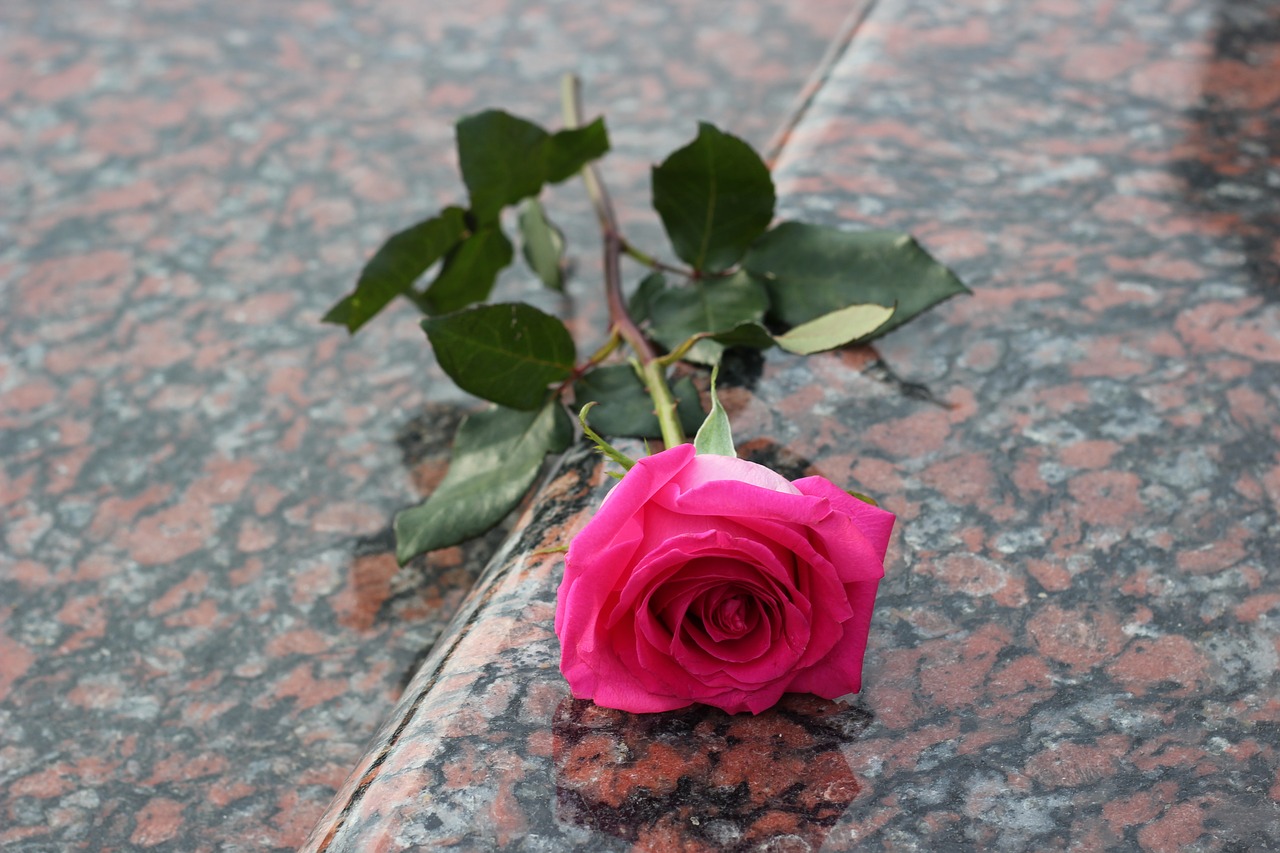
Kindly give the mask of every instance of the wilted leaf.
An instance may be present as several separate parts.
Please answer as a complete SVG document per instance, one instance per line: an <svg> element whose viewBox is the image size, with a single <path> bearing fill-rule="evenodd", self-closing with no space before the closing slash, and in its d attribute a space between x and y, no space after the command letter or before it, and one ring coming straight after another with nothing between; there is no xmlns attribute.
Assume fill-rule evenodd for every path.
<svg viewBox="0 0 1280 853"><path fill-rule="evenodd" d="M522 239L522 253L529 266L547 286L563 293L564 284L562 262L565 241L562 232L547 219L543 206L536 198L524 201L518 221Z"/></svg>
<svg viewBox="0 0 1280 853"><path fill-rule="evenodd" d="M807 355L834 348L859 340L868 338L888 321L894 313L894 308L870 304L849 306L797 326L776 338L777 345L790 352Z"/></svg>

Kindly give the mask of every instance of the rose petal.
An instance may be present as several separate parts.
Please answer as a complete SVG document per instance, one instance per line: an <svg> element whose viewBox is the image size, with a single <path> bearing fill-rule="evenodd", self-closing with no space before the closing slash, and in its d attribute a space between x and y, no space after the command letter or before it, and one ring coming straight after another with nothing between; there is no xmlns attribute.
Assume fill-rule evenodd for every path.
<svg viewBox="0 0 1280 853"><path fill-rule="evenodd" d="M855 615L845 623L843 635L826 656L812 666L797 672L787 687L788 692L808 692L830 700L861 690L863 664L873 609L879 580L872 580L845 585Z"/></svg>
<svg viewBox="0 0 1280 853"><path fill-rule="evenodd" d="M577 691L573 691L574 697L592 699L597 705L627 711L633 713L649 713L673 710L686 707L694 703L694 699L657 694L647 689L627 673L619 671L607 677L601 677L592 693L580 695Z"/></svg>
<svg viewBox="0 0 1280 853"><path fill-rule="evenodd" d="M678 521L690 532L684 536L708 536L719 534L714 546L726 554L746 550L750 559L765 568L782 582L794 586L798 582L795 568L798 560L825 559L812 546L798 527L774 522L762 521L753 528L736 519L680 516L666 509L650 506L647 518L656 523L673 524ZM684 547L678 537L673 537L666 542L657 544L654 551L663 552L672 547Z"/></svg>
<svg viewBox="0 0 1280 853"><path fill-rule="evenodd" d="M781 678L794 669L804 652L809 634L809 621L789 601L770 602L776 609L776 614L763 621L760 630L769 629L771 641L765 654L747 661L734 662L685 641L685 635L677 634L671 653L684 668L710 685L743 687L756 686Z"/></svg>
<svg viewBox="0 0 1280 853"><path fill-rule="evenodd" d="M751 617L748 629L737 637L717 639L705 624L701 626L688 619L683 626L683 638L693 641L711 660L717 661L722 668L758 659L768 653L777 639L775 635L780 633L781 616L775 601L761 601L753 595L749 606Z"/></svg>
<svg viewBox="0 0 1280 853"><path fill-rule="evenodd" d="M644 556L635 566L622 588L619 601L622 607L638 608L641 601L660 585L672 577L679 566L699 558L721 557L734 561L748 562L757 567L762 574L772 577L778 585L789 588L794 586L794 571L792 557L784 552L778 552L749 535L737 536L722 530L705 530L695 533L686 533L672 536ZM731 573L716 575L727 580L740 575ZM785 565L778 554L785 554Z"/></svg>
<svg viewBox="0 0 1280 853"><path fill-rule="evenodd" d="M717 520L725 531L732 532L739 541L754 534L756 543L764 536L788 547L793 556L795 568L790 585L795 591L793 601L811 621L811 634L805 654L797 666L809 666L825 655L839 638L841 631L840 624L853 615L845 595L841 577L833 563L810 542L809 535L818 538L813 529L802 532L788 525L771 523L756 523L754 531L736 520ZM848 521L831 515L816 526L820 529L825 524L834 525L833 529L847 530Z"/></svg>
<svg viewBox="0 0 1280 853"><path fill-rule="evenodd" d="M848 522L832 517L829 505L825 500L803 497L778 495L791 500L803 500L811 513L812 524L804 526L761 516L727 517L728 513L712 521L718 530L732 537L732 541L750 541L766 547L775 553L789 555L788 564L798 567L805 564L814 565L816 574L794 572L789 583L807 597L812 597L811 581L821 573L828 573L831 584L839 584L839 574L826 555L818 551L810 539L813 529L826 520L845 531ZM679 512L651 506L648 518L657 518L668 512L667 518L678 519L687 528L692 518L715 515L716 496L704 485L697 494L682 495ZM694 505L694 500L707 502L706 508ZM838 618L847 618L849 612L846 606ZM838 605L839 595L831 600Z"/></svg>
<svg viewBox="0 0 1280 853"><path fill-rule="evenodd" d="M872 545L882 563L885 556L896 517L893 513L853 497L823 477L813 476L794 481L795 487L804 494L828 499L837 513L849 517Z"/></svg>
<svg viewBox="0 0 1280 853"><path fill-rule="evenodd" d="M776 472L762 465L734 457L711 454L696 455L671 480L680 486L682 491L688 491L708 482L735 482L775 491L793 494L801 494L796 486Z"/></svg>
<svg viewBox="0 0 1280 853"><path fill-rule="evenodd" d="M672 639L668 638L659 646L650 641L650 633L640 629L638 625L629 632L619 631L614 633L611 646L621 661L633 671L637 680L656 693L693 699L694 691L692 687L694 680L689 672L671 653Z"/></svg>
<svg viewBox="0 0 1280 853"><path fill-rule="evenodd" d="M715 531L704 531L699 533L688 533L672 536L659 546L644 554L632 569L619 592L619 606L633 612L640 607L640 602L665 582L691 560L702 556L723 553L724 549L718 545L719 534Z"/></svg>
<svg viewBox="0 0 1280 853"><path fill-rule="evenodd" d="M711 569L704 566L711 561L705 558L686 565L644 600L640 610L660 615L666 628L674 634L679 626L687 624L686 612L695 602L718 589L730 586L766 604L775 600L790 600L793 592L753 566L728 564Z"/></svg>
<svg viewBox="0 0 1280 853"><path fill-rule="evenodd" d="M732 642L750 633L752 627L759 620L760 610L752 591L734 586L724 585L702 597L698 603L698 613L704 629L709 637L716 642Z"/></svg>
<svg viewBox="0 0 1280 853"><path fill-rule="evenodd" d="M808 667L824 656L841 636L840 624L854 614L848 602L838 573L830 561L813 547L806 536L788 525L769 523L760 525L754 531L734 520L718 519L717 523L721 525L728 542L736 543L737 547L755 554L775 553L758 539L764 534L789 546L794 564L793 571L780 575L773 570L767 573L790 592L792 601L805 617L811 634L807 639L807 647L797 666ZM815 612L814 602L821 602L820 614ZM838 519L833 519L832 524L842 524Z"/></svg>
<svg viewBox="0 0 1280 853"><path fill-rule="evenodd" d="M674 537L662 546L664 550L648 556L627 581L619 600L618 610L611 618L616 621L621 613L644 610L643 600L650 590L664 584L675 583L680 571L671 565L677 554L693 558L719 554L739 559L748 557L774 585L772 594L789 598L804 618L800 623L809 634L800 640L788 631L788 645L801 656L792 665L806 668L824 656L841 636L840 624L852 615L836 570L799 532L784 525L774 524L762 525L761 530L791 546L800 558L791 570L776 563L776 551L752 536L760 534L732 521L723 521L726 527L742 535L720 530ZM724 580L745 579L749 577L723 564L714 575ZM665 646L642 617L637 627L648 634L651 643L659 649ZM822 619L813 615L813 600L822 600ZM698 674L711 671L715 668L708 664L698 667Z"/></svg>
<svg viewBox="0 0 1280 853"><path fill-rule="evenodd" d="M573 538L570 547L570 554L577 552L589 555L599 554L609 546L631 517L637 514L651 499L655 493L661 489L693 459L695 451L692 445L681 445L658 454L642 458L610 491L590 523Z"/></svg>
<svg viewBox="0 0 1280 853"><path fill-rule="evenodd" d="M746 592L772 613L779 614L779 600L786 600L785 592L748 566L722 567L717 571L728 576L727 582L723 577L704 577L699 572L699 566L684 567L681 576L672 578L643 603L637 615L636 625L654 647L679 658L678 647L685 646L687 655L702 658L700 665L685 659L680 662L695 673L712 672L742 660L751 643L743 642L723 650L686 614L692 603L726 584ZM745 657L748 661L771 650L778 640L780 618L766 618L758 619L757 631L764 638L759 641L760 652ZM700 657L697 649L689 649L686 638L701 648ZM662 622L661 630L651 627L655 622Z"/></svg>
<svg viewBox="0 0 1280 853"><path fill-rule="evenodd" d="M847 583L881 579L884 575L883 560L876 547L857 527L854 520L834 512L831 516L812 528L812 543L835 568L841 583Z"/></svg>
<svg viewBox="0 0 1280 853"><path fill-rule="evenodd" d="M613 594L626 579L626 567L634 551L637 538L616 543L588 559L582 559L582 551L566 554L564 573L557 594L557 606L555 629L558 636L563 636L566 605L570 591L576 589L581 603L574 607L591 606L597 611L608 594ZM585 602L596 602L592 606Z"/></svg>
<svg viewBox="0 0 1280 853"><path fill-rule="evenodd" d="M784 682L781 681L748 690L730 689L700 695L696 701L719 708L730 714L749 712L753 714L758 714L776 704L785 692Z"/></svg>
<svg viewBox="0 0 1280 853"><path fill-rule="evenodd" d="M747 483L728 481L705 482L688 489L683 488L678 480L673 479L653 494L652 503L684 516L714 516L740 520L749 526L757 521L774 522L797 526L807 526L817 522L831 511L827 499L790 492L783 492Z"/></svg>

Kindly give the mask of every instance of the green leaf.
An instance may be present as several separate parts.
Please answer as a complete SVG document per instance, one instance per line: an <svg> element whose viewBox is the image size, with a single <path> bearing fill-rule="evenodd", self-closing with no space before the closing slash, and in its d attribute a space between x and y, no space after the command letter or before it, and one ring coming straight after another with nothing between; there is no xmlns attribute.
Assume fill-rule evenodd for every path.
<svg viewBox="0 0 1280 853"><path fill-rule="evenodd" d="M425 503L398 513L394 525L397 544L397 558L401 565L420 553L453 545L484 532L498 523L516 506L535 481L546 454L562 452L573 440L572 424L563 407L553 400L535 411L523 412L497 407L469 416L459 427L455 439L450 467L444 480Z"/></svg>
<svg viewBox="0 0 1280 853"><path fill-rule="evenodd" d="M470 195L472 212L480 224L494 223L503 208L540 192L546 177L546 142L550 135L537 125L499 110L489 110L460 120L456 127L458 157L462 176Z"/></svg>
<svg viewBox="0 0 1280 853"><path fill-rule="evenodd" d="M712 409L693 440L697 454L723 455L737 457L727 413L720 402L716 387L719 365L713 367L710 386L710 395L712 403Z"/></svg>
<svg viewBox="0 0 1280 853"><path fill-rule="evenodd" d="M547 286L563 293L564 281L562 262L564 247L563 233L547 219L542 205L536 198L524 201L518 220L522 241L522 253L529 266Z"/></svg>
<svg viewBox="0 0 1280 853"><path fill-rule="evenodd" d="M848 494L856 499L875 507L879 507L879 503L872 498L864 494L851 490L846 490Z"/></svg>
<svg viewBox="0 0 1280 853"><path fill-rule="evenodd" d="M660 272L652 272L643 278L629 300L628 305L628 312L637 323L647 321L651 316L652 301L666 288L666 277Z"/></svg>
<svg viewBox="0 0 1280 853"><path fill-rule="evenodd" d="M905 323L923 311L952 296L970 291L950 270L938 262L909 235L882 231L853 232L795 222L785 222L774 228L756 242L743 260L743 267L763 279L771 297L772 312L787 325L800 325L851 305L873 303L888 307L896 305L894 316L871 336L876 338Z"/></svg>
<svg viewBox="0 0 1280 853"><path fill-rule="evenodd" d="M355 294L353 292L335 303L321 319L321 322L348 327L348 331L352 333L363 323L357 323L353 329L350 324Z"/></svg>
<svg viewBox="0 0 1280 853"><path fill-rule="evenodd" d="M727 331L715 334L711 339L727 348L738 347L743 347L755 349L768 349L773 347L777 342L764 326L755 322L741 324Z"/></svg>
<svg viewBox="0 0 1280 853"><path fill-rule="evenodd" d="M466 230L464 211L457 207L447 207L440 214L393 235L378 250L363 268L354 291L331 308L321 321L346 326L352 334L371 319L397 296L407 293L422 274L461 241Z"/></svg>
<svg viewBox="0 0 1280 853"><path fill-rule="evenodd" d="M702 408L700 396L690 377L685 376L671 384L671 391L677 403L676 413L684 431L688 433L695 432L705 417L705 413ZM660 430L643 438L661 438Z"/></svg>
<svg viewBox="0 0 1280 853"><path fill-rule="evenodd" d="M652 171L653 206L659 214L676 254L696 270L723 271L738 262L752 242L765 231L773 217L776 193L767 167L748 143L701 122L697 138L687 146L676 151Z"/></svg>
<svg viewBox="0 0 1280 853"><path fill-rule="evenodd" d="M834 348L859 340L868 338L888 321L895 312L895 308L870 304L848 306L797 326L775 339L779 347L793 353L807 355Z"/></svg>
<svg viewBox="0 0 1280 853"><path fill-rule="evenodd" d="M513 257L513 246L495 223L480 229L466 238L449 253L439 274L421 297L419 303L427 314L441 314L455 311L488 298L499 273L510 264Z"/></svg>
<svg viewBox="0 0 1280 853"><path fill-rule="evenodd" d="M653 295L649 305L651 324L654 338L670 351L692 336L703 332L716 333L728 332L745 323L757 323L762 320L769 306L768 296L762 284L744 271L727 278L693 280L687 287L668 287ZM712 340L701 340L684 356L688 361L704 364L717 364L725 345Z"/></svg>
<svg viewBox="0 0 1280 853"><path fill-rule="evenodd" d="M654 411L653 402L644 385L629 364L616 364L594 368L574 384L575 399L579 408L592 401L598 404L592 411L591 418L594 428L604 435L646 438L661 438L661 428ZM677 415L686 432L694 432L705 418L697 390L689 378L684 377L673 385L672 392L677 401Z"/></svg>
<svg viewBox="0 0 1280 853"><path fill-rule="evenodd" d="M458 156L464 182L470 194L472 214L481 225L495 223L503 208L538 194L546 182L556 183L571 177L584 165L608 152L609 142L603 119L599 119L586 126L550 134L538 125L500 110L490 110L462 119L456 126Z"/></svg>
<svg viewBox="0 0 1280 853"><path fill-rule="evenodd" d="M548 384L566 379L575 367L575 350L571 335L560 320L524 303L508 303L478 307L447 315L426 318L422 323L442 368L463 390L503 406L521 410L533 410L542 405Z"/></svg>
<svg viewBox="0 0 1280 853"><path fill-rule="evenodd" d="M664 361L670 361L686 359L693 361L708 360L718 364L724 349L739 347L758 349L769 349L776 344L774 337L759 323L750 322L741 324L727 331L709 335L705 333L687 339L663 357ZM694 349L700 346L704 347L696 353Z"/></svg>
<svg viewBox="0 0 1280 853"><path fill-rule="evenodd" d="M610 145L603 118L598 118L590 124L579 128L562 130L552 135L546 144L546 182L558 183L574 176L589 162L599 158L609 151Z"/></svg>

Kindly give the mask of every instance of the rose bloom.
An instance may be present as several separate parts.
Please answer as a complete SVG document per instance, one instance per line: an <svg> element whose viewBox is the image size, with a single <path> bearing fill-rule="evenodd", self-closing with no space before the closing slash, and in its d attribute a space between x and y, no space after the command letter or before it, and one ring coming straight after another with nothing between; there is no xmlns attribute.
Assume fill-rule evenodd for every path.
<svg viewBox="0 0 1280 853"><path fill-rule="evenodd" d="M732 713L765 711L786 692L809 692L830 699L858 691L870 620L895 515L854 498L821 476L789 481L766 467L733 457L697 454L688 443L640 460L611 491L594 517L572 541L558 595L555 628L562 645L561 668L575 698L590 698L600 705L633 712L660 712L703 702Z"/></svg>

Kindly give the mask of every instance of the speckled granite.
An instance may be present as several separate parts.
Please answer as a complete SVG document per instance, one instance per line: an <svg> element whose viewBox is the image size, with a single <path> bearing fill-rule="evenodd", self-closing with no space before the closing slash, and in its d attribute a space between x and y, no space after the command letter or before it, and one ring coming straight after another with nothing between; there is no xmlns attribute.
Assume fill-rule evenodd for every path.
<svg viewBox="0 0 1280 853"><path fill-rule="evenodd" d="M390 517L438 482L453 425L470 405L433 366L411 311L398 310L353 340L317 320L351 285L363 261L386 235L460 196L451 140L454 119L492 105L555 121L558 75L574 67L586 78L589 109L608 111L617 153L608 164L621 203L652 161L692 135L694 118L706 116L765 144L845 13L842 3L419 3L406 0L317 0L250 3L183 0L3 0L0 28L0 849L22 851L85 849L293 849L303 840L503 535L397 569L390 552ZM556 199L568 205L571 236L593 233L576 187ZM530 286L531 276L512 274L507 293Z"/></svg>
<svg viewBox="0 0 1280 853"><path fill-rule="evenodd" d="M874 495L900 516L868 653L863 692L847 707L797 698L754 720L706 710L633 718L566 699L551 622L559 557L540 553L579 530L605 486L585 455L568 459L515 543L490 569L308 845L309 851L432 848L703 850L1260 850L1280 848L1280 95L1280 7L1273 2L880 0L794 130L778 167L784 216L911 229L978 290L888 337L879 347L803 359L780 356L735 365L726 399L744 453L790 474L817 473Z"/></svg>

